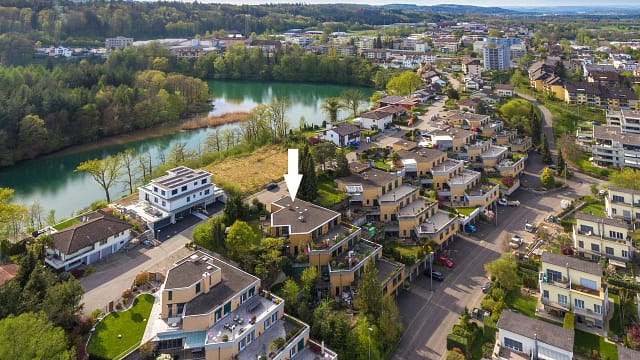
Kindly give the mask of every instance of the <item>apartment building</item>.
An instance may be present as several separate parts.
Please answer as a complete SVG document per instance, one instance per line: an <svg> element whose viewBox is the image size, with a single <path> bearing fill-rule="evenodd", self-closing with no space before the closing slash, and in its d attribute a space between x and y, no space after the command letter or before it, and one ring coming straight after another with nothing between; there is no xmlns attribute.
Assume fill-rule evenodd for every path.
<svg viewBox="0 0 640 360"><path fill-rule="evenodd" d="M268 355L272 359L314 359L318 357L336 359L338 355L324 348L324 354L313 353L317 347L309 340L309 325L284 313L284 300L267 292L262 292L260 279L233 266L223 260L202 251L197 251L175 263L167 272L164 282L156 296L143 338L142 343L150 341L156 344L158 350L185 358L203 358L216 360L253 359ZM278 337L284 339L284 345L277 347L271 346Z"/></svg>
<svg viewBox="0 0 640 360"><path fill-rule="evenodd" d="M444 127L446 128L429 130L426 136L430 138L433 148L444 151L460 152L464 145L469 144L477 136L476 132L453 127Z"/></svg>
<svg viewBox="0 0 640 360"><path fill-rule="evenodd" d="M591 150L592 156L592 162L599 166L607 167L620 168L630 167L631 168L640 168L640 134L628 133L622 133L619 128L607 126L594 125L593 130Z"/></svg>
<svg viewBox="0 0 640 360"><path fill-rule="evenodd" d="M541 300L545 310L550 313L563 317L565 312L574 312L575 320L588 326L602 329L604 327L608 310L608 289L602 281L602 269L598 263L578 259L574 257L555 254L545 251L541 258L542 269L539 275L539 284Z"/></svg>
<svg viewBox="0 0 640 360"><path fill-rule="evenodd" d="M604 217L600 217L580 212L576 212L575 217L577 222L573 227L573 233L574 247L577 248L578 255L592 261L597 262L604 258L608 260L616 265L624 267L626 262L630 261L634 250L631 240L631 232L628 224L620 220Z"/></svg>
<svg viewBox="0 0 640 360"><path fill-rule="evenodd" d="M379 205L378 199L382 196L396 188L402 184L402 177L399 175L372 168L369 168L359 173L355 173L346 177L336 179L337 187L340 191L346 192L350 197L350 203L354 204L358 204L364 207L371 207Z"/></svg>
<svg viewBox="0 0 640 360"><path fill-rule="evenodd" d="M493 353L493 360L528 359L551 360L573 360L574 331L568 330L560 326L554 325L547 322L526 316L510 310L504 310L501 314L496 325L498 329L498 334Z"/></svg>
<svg viewBox="0 0 640 360"><path fill-rule="evenodd" d="M136 216L145 221L150 228L155 230L176 222L180 218L189 214L197 208L204 208L218 200L223 201L226 197L224 191L211 182L211 173L203 170L194 170L184 166L180 166L166 171L168 175L152 180L147 184L139 187L139 202L127 208L132 216Z"/></svg>
<svg viewBox="0 0 640 360"><path fill-rule="evenodd" d="M131 38L120 36L118 36L114 38L106 38L105 41L105 48L109 51L117 49L122 49L126 47L127 46L132 46L133 44L133 38Z"/></svg>
<svg viewBox="0 0 640 360"><path fill-rule="evenodd" d="M509 59L510 59L509 50L503 45L491 44L487 44L483 49L484 66L483 70L488 71L499 70L497 71L508 69L510 68Z"/></svg>
<svg viewBox="0 0 640 360"><path fill-rule="evenodd" d="M478 140L473 143L465 146L467 157L468 155L468 160L474 163L474 167L479 167L484 169L496 167L507 156L508 148L501 146L493 145L491 141L484 141Z"/></svg>
<svg viewBox="0 0 640 360"><path fill-rule="evenodd" d="M606 115L606 120L607 126L618 127L622 133L640 134L640 111L634 110L623 109L621 110L607 110Z"/></svg>
<svg viewBox="0 0 640 360"><path fill-rule="evenodd" d="M630 222L640 222L640 191L611 186L609 186L605 199L605 209L607 216L617 219L621 219Z"/></svg>
<svg viewBox="0 0 640 360"><path fill-rule="evenodd" d="M399 150L397 153L403 161L408 160L413 160L415 166L407 166L405 163L405 176L430 177L431 175L429 170L435 166L447 160L447 153L436 149L426 148L419 148L414 151Z"/></svg>

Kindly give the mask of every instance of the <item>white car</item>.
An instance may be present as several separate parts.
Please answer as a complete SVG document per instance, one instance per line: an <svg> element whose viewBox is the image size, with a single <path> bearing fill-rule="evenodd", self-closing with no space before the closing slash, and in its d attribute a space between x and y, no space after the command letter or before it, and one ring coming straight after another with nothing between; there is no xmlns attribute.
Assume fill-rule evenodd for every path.
<svg viewBox="0 0 640 360"><path fill-rule="evenodd" d="M513 235L510 241L510 246L515 249L519 248L522 244L523 243L523 239L520 235L514 234L516 235Z"/></svg>
<svg viewBox="0 0 640 360"><path fill-rule="evenodd" d="M506 199L505 198L501 198L499 199L498 200L498 205L503 206L507 206L507 202L508 203Z"/></svg>

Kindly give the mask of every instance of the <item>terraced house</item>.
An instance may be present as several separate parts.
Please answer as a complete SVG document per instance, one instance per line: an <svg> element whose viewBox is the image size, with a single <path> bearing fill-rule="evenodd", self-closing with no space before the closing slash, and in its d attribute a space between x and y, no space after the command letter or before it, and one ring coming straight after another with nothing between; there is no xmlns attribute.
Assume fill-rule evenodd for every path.
<svg viewBox="0 0 640 360"><path fill-rule="evenodd" d="M378 269L383 289L387 289L387 293L394 293L404 281L404 267L401 263L391 267L387 266L389 261L382 262L382 246L374 242L361 238L361 228L342 222L341 214L298 199L293 201L287 196L273 203L271 207L271 227L273 236L285 237L293 250L292 255L303 254L308 256L310 266L314 266L322 276L322 281L315 286L326 295L339 296L345 293L350 293L356 286L364 271L366 264L373 263Z"/></svg>
<svg viewBox="0 0 640 360"><path fill-rule="evenodd" d="M458 207L482 207L483 209L494 203L499 198L499 186L497 184L482 180L481 173L464 168L464 161L449 159L441 164L432 168L431 171L433 178L433 188L437 190L437 195L449 202L451 206Z"/></svg>
<svg viewBox="0 0 640 360"><path fill-rule="evenodd" d="M584 324L589 327L604 328L608 306L608 289L602 282L602 269L598 263L590 262L573 257L555 254L546 251L542 254L541 261L542 268L539 275L540 299L546 311L562 318L565 312L573 312L575 316L575 321Z"/></svg>
<svg viewBox="0 0 640 360"><path fill-rule="evenodd" d="M241 270L216 257L202 251L197 251L179 261L169 270L153 305L142 343L150 341L156 344L159 351L176 355L182 358L203 358L208 360L249 359L253 360L263 356L273 359L336 359L337 355L329 350L324 349L309 340L309 325L284 313L284 300L261 290L260 279Z"/></svg>
<svg viewBox="0 0 640 360"><path fill-rule="evenodd" d="M640 191L610 186L605 197L605 209L607 216L618 219L624 220L628 222L640 222Z"/></svg>
<svg viewBox="0 0 640 360"><path fill-rule="evenodd" d="M630 228L628 224L622 221L610 218L600 217L588 214L577 212L575 216L577 222L573 227L573 234L574 246L578 251L578 255L597 262L604 258L609 260L609 262L621 267L626 267L625 263L631 260L634 249L631 240Z"/></svg>

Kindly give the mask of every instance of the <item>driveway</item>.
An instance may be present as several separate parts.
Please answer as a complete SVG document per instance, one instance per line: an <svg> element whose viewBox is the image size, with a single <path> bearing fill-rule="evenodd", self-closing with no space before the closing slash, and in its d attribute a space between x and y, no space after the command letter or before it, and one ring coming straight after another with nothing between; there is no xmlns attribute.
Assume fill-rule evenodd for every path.
<svg viewBox="0 0 640 360"><path fill-rule="evenodd" d="M543 131L548 142L550 151L554 155L556 150L555 141L553 136L552 125L552 120L553 118L551 113L545 106L540 103L534 98L525 94L518 92L517 95L529 101L538 108L541 112L543 116Z"/></svg>
<svg viewBox="0 0 640 360"><path fill-rule="evenodd" d="M557 190L540 195L520 189L509 199L521 201L520 207L498 207L496 219L492 224L479 224L477 233L472 236L459 237L450 247L455 266L442 283L434 282L434 292L429 292L429 280L422 275L412 283L411 290L400 295L397 300L405 330L392 358L397 360L422 359L446 359L446 337L458 319L460 313L465 306L470 309L478 306L482 297L481 286L486 282L487 276L484 269L484 264L499 257L504 247L504 239L515 233L522 235L526 242L531 241L530 234L524 232L524 225L527 221L539 223L551 213L557 213L560 209L560 200L570 199L590 193L589 185L570 181L569 188Z"/></svg>
<svg viewBox="0 0 640 360"><path fill-rule="evenodd" d="M285 181L280 181L282 182L277 183L278 187L272 190L263 190L256 193L245 198L245 203L250 204L255 197L261 202L266 205L268 210L271 203L278 200L284 196L288 196L289 194ZM283 169L283 174L287 170Z"/></svg>

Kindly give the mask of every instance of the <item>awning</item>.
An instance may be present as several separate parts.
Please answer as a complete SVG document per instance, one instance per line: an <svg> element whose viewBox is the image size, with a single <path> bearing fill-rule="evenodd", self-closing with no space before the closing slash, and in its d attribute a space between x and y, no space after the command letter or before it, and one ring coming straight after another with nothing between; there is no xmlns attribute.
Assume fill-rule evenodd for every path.
<svg viewBox="0 0 640 360"><path fill-rule="evenodd" d="M610 258L609 263L617 267L626 268L626 263L621 261L611 259Z"/></svg>

